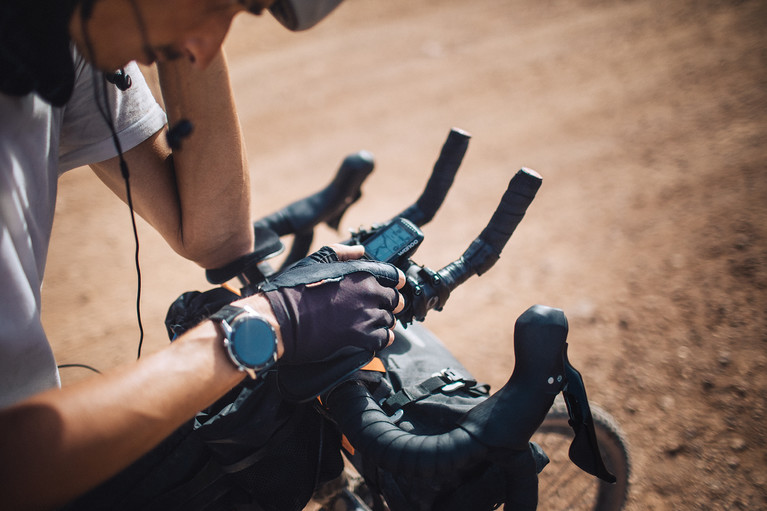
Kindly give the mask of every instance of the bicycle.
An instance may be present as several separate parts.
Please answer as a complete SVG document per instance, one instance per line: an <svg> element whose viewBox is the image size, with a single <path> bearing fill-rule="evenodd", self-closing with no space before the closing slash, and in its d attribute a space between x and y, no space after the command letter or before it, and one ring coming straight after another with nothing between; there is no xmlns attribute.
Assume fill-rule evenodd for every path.
<svg viewBox="0 0 767 511"><path fill-rule="evenodd" d="M394 264L406 273L405 310L399 313L394 344L378 355L388 370L364 374L366 360L350 360L329 371L322 392L305 393L302 388L283 384L279 391L291 401L305 403L318 398L321 404L313 406L344 440L348 474L315 495L323 510L493 509L504 502L509 509L536 509L540 501L541 509L588 509L610 511L622 509L628 496L630 465L626 439L609 413L588 403L582 378L567 360L567 320L562 310L534 305L518 319L514 334L516 361L509 383L494 394L474 380L436 337L420 324L431 309L441 310L453 290L474 274L483 274L495 264L542 182L537 172L523 168L512 179L488 225L460 258L436 272L411 260L424 235L419 228L431 220L443 202L466 152L470 134L454 128L449 134L420 199L389 221L356 231L344 243L365 245L366 256ZM256 293L263 282L307 255L320 222L337 229L346 210L361 197L361 185L374 167L372 155L362 152L347 156L329 186L253 223L258 243L253 253L223 268L205 272L211 284L224 284L237 277L241 285L240 294ZM431 384L403 373L392 376L393 368L417 357ZM432 410L449 414L437 428L414 410L432 400ZM279 269L268 262L286 248L280 238L293 235L291 249ZM429 346L425 354L418 355L417 346ZM454 367L440 367L444 359Z"/></svg>

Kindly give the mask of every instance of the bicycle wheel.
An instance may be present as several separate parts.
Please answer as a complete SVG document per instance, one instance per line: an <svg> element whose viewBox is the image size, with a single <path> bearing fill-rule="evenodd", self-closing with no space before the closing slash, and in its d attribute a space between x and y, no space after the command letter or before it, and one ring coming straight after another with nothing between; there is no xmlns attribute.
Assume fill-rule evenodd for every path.
<svg viewBox="0 0 767 511"><path fill-rule="evenodd" d="M539 476L539 510L556 511L573 510L616 511L623 509L628 493L630 470L630 462L626 440L615 420L606 412L597 406L592 405L591 409L598 441L606 467L617 479L616 483L608 484L583 471L571 462L568 456L568 450L573 437L573 431L568 422L569 418L565 404L558 399L551 409L543 423L531 440L541 446L552 461L545 467Z"/></svg>

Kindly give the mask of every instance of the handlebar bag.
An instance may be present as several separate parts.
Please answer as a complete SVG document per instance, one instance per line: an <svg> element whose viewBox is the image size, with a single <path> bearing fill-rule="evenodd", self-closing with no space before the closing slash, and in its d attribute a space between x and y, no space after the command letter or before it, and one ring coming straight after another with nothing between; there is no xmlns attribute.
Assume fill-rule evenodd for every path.
<svg viewBox="0 0 767 511"><path fill-rule="evenodd" d="M132 510L183 511L230 509L297 511L303 510L317 487L337 477L343 469L340 435L312 403L287 402L279 392L275 373L271 370L255 381L247 379L178 430L155 449L118 475L68 506L65 510ZM222 287L202 292L194 291L182 294L171 306L166 318L166 325L171 341L223 306L240 297Z"/></svg>
<svg viewBox="0 0 767 511"><path fill-rule="evenodd" d="M417 323L404 328L398 325L395 331L395 341L378 355L386 372L363 370L358 376L368 387L374 400L380 403L383 410L394 419L399 419L398 426L405 431L422 435L437 435L451 430L470 409L486 399L490 393L489 386L478 382L432 332ZM420 511L435 510L446 511L471 509L475 511L496 509L506 498L509 472L503 464L484 462L443 480L398 475L378 467L359 450L355 451L347 446L346 454L374 492L383 495L391 511ZM532 450L538 473L548 460L536 445Z"/></svg>
<svg viewBox="0 0 767 511"><path fill-rule="evenodd" d="M276 376L272 370L255 381L247 379L208 408L200 412L155 448L119 474L64 507L62 511L128 510L157 511L205 511L231 509L259 511L300 511L306 506L315 490L324 483L338 477L343 469L340 435L313 404L286 401L279 392ZM171 306L165 322L171 341L239 296L221 287L203 292L194 291L182 294Z"/></svg>

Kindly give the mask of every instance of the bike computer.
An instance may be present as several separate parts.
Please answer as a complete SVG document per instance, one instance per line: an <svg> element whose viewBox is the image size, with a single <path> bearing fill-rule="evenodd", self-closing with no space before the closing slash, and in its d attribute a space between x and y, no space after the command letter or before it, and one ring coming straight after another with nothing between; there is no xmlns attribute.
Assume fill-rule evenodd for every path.
<svg viewBox="0 0 767 511"><path fill-rule="evenodd" d="M420 229L407 219L399 217L376 229L370 237L362 242L367 256L372 259L393 264L402 259L409 256L415 251L422 241L424 236Z"/></svg>

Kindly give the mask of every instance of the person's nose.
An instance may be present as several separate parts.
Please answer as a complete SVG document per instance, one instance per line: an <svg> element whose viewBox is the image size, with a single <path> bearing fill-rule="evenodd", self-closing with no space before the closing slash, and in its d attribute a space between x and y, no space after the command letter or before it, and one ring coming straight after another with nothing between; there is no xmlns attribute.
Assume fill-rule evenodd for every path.
<svg viewBox="0 0 767 511"><path fill-rule="evenodd" d="M194 66L200 69L205 69L216 56L222 45L231 24L232 16L225 19L212 20L186 38L182 44L185 52L188 55Z"/></svg>

